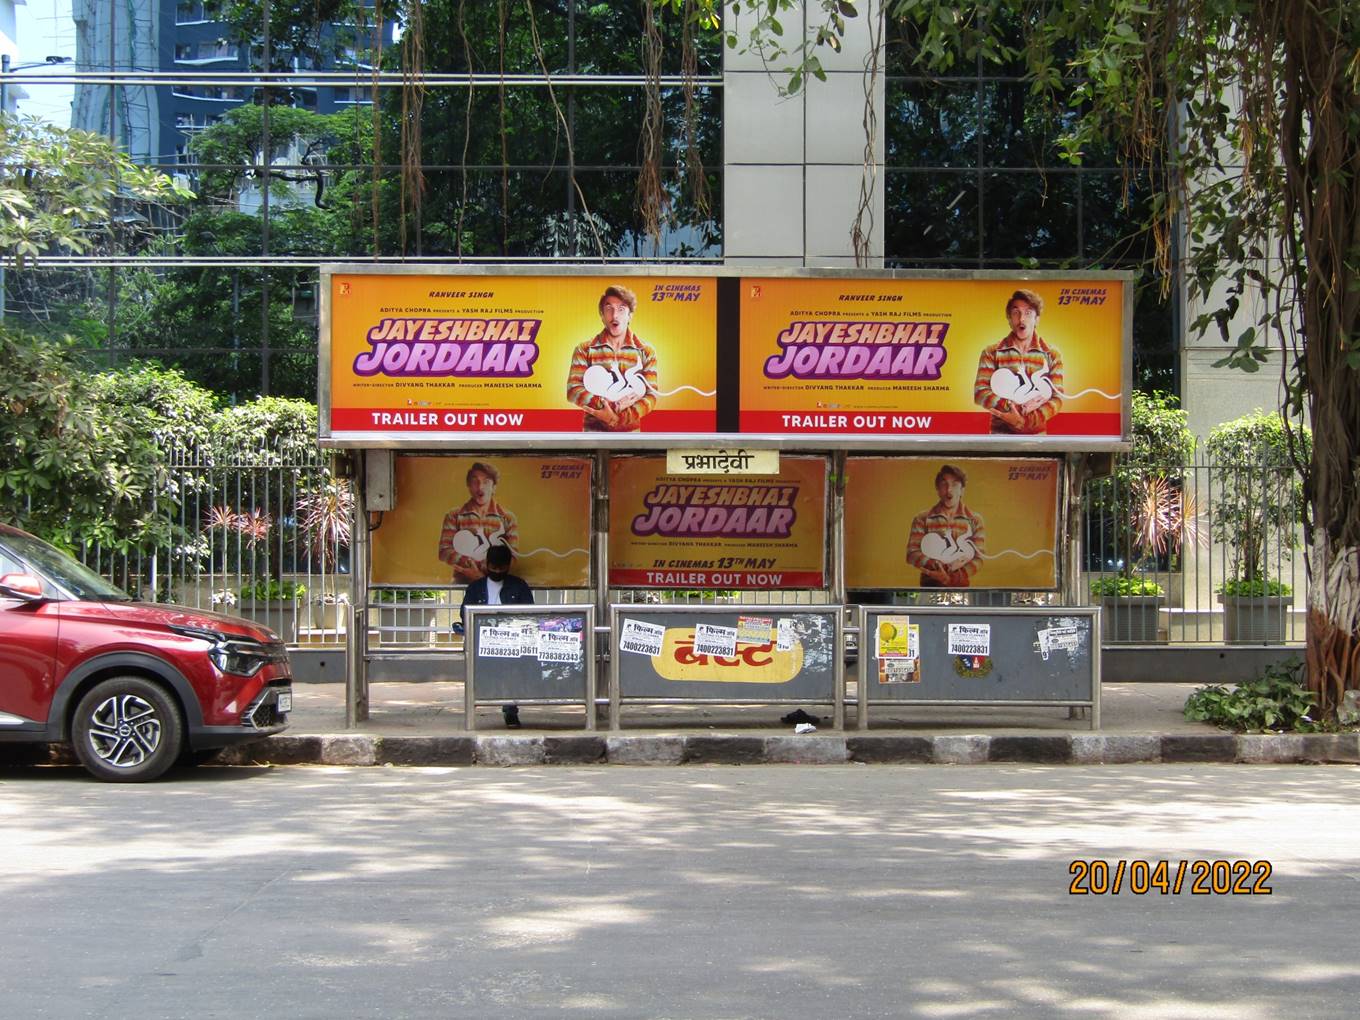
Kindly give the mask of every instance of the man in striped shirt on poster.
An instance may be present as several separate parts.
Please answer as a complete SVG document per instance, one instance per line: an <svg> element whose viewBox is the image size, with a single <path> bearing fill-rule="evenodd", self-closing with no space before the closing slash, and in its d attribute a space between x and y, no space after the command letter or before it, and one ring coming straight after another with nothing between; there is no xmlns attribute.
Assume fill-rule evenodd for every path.
<svg viewBox="0 0 1360 1020"><path fill-rule="evenodd" d="M1063 366L1061 354L1036 334L1037 323L1043 309L1043 299L1033 291L1021 289L1015 291L1005 307L1011 331L1002 341L984 349L979 360L974 390L975 402L991 413L991 434L1045 435L1048 423L1062 406L1063 384Z"/></svg>
<svg viewBox="0 0 1360 1020"><path fill-rule="evenodd" d="M637 304L635 293L626 287L614 284L606 289L597 306L604 329L593 338L577 346L573 353L567 384L567 400L584 410L583 431L628 432L639 431L642 419L654 408L657 397L657 358L653 348L633 333L629 325Z"/></svg>
<svg viewBox="0 0 1360 1020"><path fill-rule="evenodd" d="M978 572L985 539L985 526L982 518L963 503L966 473L956 465L944 464L936 474L935 484L939 498L937 504L913 518L906 555L907 561L921 570L920 588L969 588L971 578Z"/></svg>
<svg viewBox="0 0 1360 1020"><path fill-rule="evenodd" d="M446 515L441 530L438 549L439 559L452 566L454 582L466 584L486 576L486 557L490 547L503 544L513 552L517 549L518 534L516 517L495 498L495 491L500 479L499 471L491 464L475 461L467 471L466 480L470 498L466 503Z"/></svg>

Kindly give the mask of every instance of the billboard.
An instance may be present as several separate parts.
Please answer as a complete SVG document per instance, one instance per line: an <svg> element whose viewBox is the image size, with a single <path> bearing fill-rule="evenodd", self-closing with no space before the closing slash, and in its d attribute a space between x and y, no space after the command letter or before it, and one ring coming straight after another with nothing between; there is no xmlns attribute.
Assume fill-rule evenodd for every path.
<svg viewBox="0 0 1360 1020"><path fill-rule="evenodd" d="M781 457L779 475L732 475L713 477L667 474L665 457L619 457L610 460L609 586L690 589L820 588L826 584L825 540L827 461L819 457Z"/></svg>
<svg viewBox="0 0 1360 1020"><path fill-rule="evenodd" d="M1054 437L1077 437L1119 440L1123 431L1125 283L1121 280L1011 279L786 278L741 279L740 306L741 360L740 432L806 436Z"/></svg>
<svg viewBox="0 0 1360 1020"><path fill-rule="evenodd" d="M485 434L591 434L603 438L672 433L710 433L716 431L716 279L687 277L385 274L332 272L324 275L329 349L323 361L323 436L419 440Z"/></svg>
<svg viewBox="0 0 1360 1020"><path fill-rule="evenodd" d="M533 587L578 588L589 587L592 460L580 457L485 456L446 457L400 456L395 459L396 486L399 497L395 508L383 514L381 525L371 533L371 583L378 585L438 586L464 585L484 575L486 551L494 544L507 544L516 556L511 570Z"/></svg>
<svg viewBox="0 0 1360 1020"><path fill-rule="evenodd" d="M520 446L603 449L707 445L792 449L861 448L911 442L936 447L964 444L992 449L1113 450L1126 445L1131 368L1132 278L1127 274L961 275L801 270L784 275L746 276L715 267L687 267L684 275L572 268L338 267L323 269L320 379L321 439L325 445L502 449Z"/></svg>
<svg viewBox="0 0 1360 1020"><path fill-rule="evenodd" d="M1057 551L1062 462L1053 458L887 457L846 460L845 541L846 586L853 588L886 589L943 588L1050 590L1058 587Z"/></svg>

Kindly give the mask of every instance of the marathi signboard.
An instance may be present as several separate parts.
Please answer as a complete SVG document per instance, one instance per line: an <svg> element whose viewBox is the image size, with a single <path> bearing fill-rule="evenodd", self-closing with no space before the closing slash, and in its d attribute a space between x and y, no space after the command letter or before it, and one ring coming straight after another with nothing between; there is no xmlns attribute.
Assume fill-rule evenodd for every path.
<svg viewBox="0 0 1360 1020"><path fill-rule="evenodd" d="M778 475L737 475L706 479L667 473L665 457L619 457L610 461L609 586L689 589L819 588L825 586L826 459L814 457L782 457Z"/></svg>
<svg viewBox="0 0 1360 1020"><path fill-rule="evenodd" d="M1039 436L1120 439L1122 429L1124 284L1121 280L1046 279L1035 281L975 279L781 278L741 279L741 433L811 436Z"/></svg>
<svg viewBox="0 0 1360 1020"><path fill-rule="evenodd" d="M1052 590L1058 586L1057 543L1062 463L1054 458L980 458L905 457L899 458L848 458L845 509L846 584L851 588L888 589L929 588L981 588Z"/></svg>
<svg viewBox="0 0 1360 1020"><path fill-rule="evenodd" d="M329 327L329 380L328 420L322 423L323 436L422 439L483 434L597 434L603 437L664 433L710 433L716 430L716 282L714 278L624 276L414 275L333 272L323 276Z"/></svg>
<svg viewBox="0 0 1360 1020"><path fill-rule="evenodd" d="M589 587L591 481L592 461L582 457L474 456L447 457L399 456L396 460L397 506L383 515L382 525L372 532L372 583L383 585L464 585L484 575L486 552L497 543L509 546L515 556L512 570L534 587L577 588Z"/></svg>

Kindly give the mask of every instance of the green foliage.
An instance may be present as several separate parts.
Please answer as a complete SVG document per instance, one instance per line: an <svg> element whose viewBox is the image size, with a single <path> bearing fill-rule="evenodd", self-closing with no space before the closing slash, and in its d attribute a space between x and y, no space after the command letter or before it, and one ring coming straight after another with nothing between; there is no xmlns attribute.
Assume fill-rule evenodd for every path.
<svg viewBox="0 0 1360 1020"><path fill-rule="evenodd" d="M1285 663L1268 667L1260 677L1239 683L1231 691L1220 685L1209 685L1190 694L1183 713L1188 720L1205 722L1239 732L1283 731L1312 732L1318 730L1316 697L1300 683L1302 664L1296 659Z"/></svg>
<svg viewBox="0 0 1360 1020"><path fill-rule="evenodd" d="M157 512L157 498L165 489L166 477L154 437L141 428L142 421L123 406L106 401L69 340L50 342L0 323L0 362L6 369L0 384L0 432L6 439L0 446L0 511L7 519L71 551L84 542L96 542L109 550L153 549L168 542L174 530L168 516Z"/></svg>
<svg viewBox="0 0 1360 1020"><path fill-rule="evenodd" d="M1090 487L1089 512L1107 517L1112 524L1123 576L1128 579L1141 559L1177 551L1185 539L1198 539L1198 512L1182 486L1185 464L1193 456L1195 440L1189 429L1187 416L1175 396L1161 392L1148 394L1134 390L1131 407L1133 441L1130 453L1117 458L1112 476Z"/></svg>
<svg viewBox="0 0 1360 1020"><path fill-rule="evenodd" d="M1091 595L1098 597L1131 597L1160 596L1164 594L1164 588L1151 578L1119 575L1109 575L1092 579L1090 585Z"/></svg>
<svg viewBox="0 0 1360 1020"><path fill-rule="evenodd" d="M189 190L152 167L141 167L105 136L79 130L60 128L35 118L16 118L0 111L0 256L22 269L38 256L51 252L89 253L100 238L107 236L112 210L119 201L173 203L193 196Z"/></svg>
<svg viewBox="0 0 1360 1020"><path fill-rule="evenodd" d="M120 371L100 373L91 379L92 392L99 403L120 408L123 414L134 417L139 429L161 446L188 449L204 443L210 435L211 423L218 410L216 395L187 379L178 369L166 369L150 363L141 363Z"/></svg>
<svg viewBox="0 0 1360 1020"><path fill-rule="evenodd" d="M243 451L262 451L263 459L254 456L252 461L262 464L295 462L315 450L318 432L317 406L309 402L292 398L262 397L241 405L224 409L213 422L211 439L220 459L227 463L242 456Z"/></svg>
<svg viewBox="0 0 1360 1020"><path fill-rule="evenodd" d="M1292 596L1293 590L1291 586L1279 580L1256 578L1250 580L1230 579L1218 586L1217 592L1229 597L1244 598L1287 597Z"/></svg>
<svg viewBox="0 0 1360 1020"><path fill-rule="evenodd" d="M438 599L442 596L443 592L437 589L383 588L372 589L372 597L374 602L388 605L404 605L420 601L433 601Z"/></svg>
<svg viewBox="0 0 1360 1020"><path fill-rule="evenodd" d="M304 584L290 580L264 579L240 588L240 598L244 601L253 601L257 602L298 600L305 596L307 590Z"/></svg>
<svg viewBox="0 0 1360 1020"><path fill-rule="evenodd" d="M1233 581L1260 582L1267 580L1267 560L1269 551L1294 547L1296 527L1302 522L1304 504L1302 482L1295 466L1297 459L1306 463L1311 451L1311 433L1304 425L1289 426L1280 413L1266 413L1259 410L1213 428L1205 445L1216 467L1214 480L1217 484L1212 528L1214 538L1227 546Z"/></svg>

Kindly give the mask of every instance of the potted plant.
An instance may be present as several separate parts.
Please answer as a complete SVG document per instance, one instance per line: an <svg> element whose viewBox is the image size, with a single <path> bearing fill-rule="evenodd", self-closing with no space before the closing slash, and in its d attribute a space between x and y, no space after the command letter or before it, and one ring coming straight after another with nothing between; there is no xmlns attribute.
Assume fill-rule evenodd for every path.
<svg viewBox="0 0 1360 1020"><path fill-rule="evenodd" d="M232 610L240 615L249 617L271 628L284 640L290 642L295 640L297 604L308 592L304 584L289 580L264 579L240 588L240 601Z"/></svg>
<svg viewBox="0 0 1360 1020"><path fill-rule="evenodd" d="M1159 640L1160 611L1164 601L1165 589L1153 579L1144 577L1129 577L1118 573L1093 579L1091 583L1091 594L1099 600L1102 610L1102 640L1138 643L1152 643Z"/></svg>
<svg viewBox="0 0 1360 1020"><path fill-rule="evenodd" d="M1160 615L1167 595L1163 585L1146 574L1171 567L1185 541L1203 542L1200 512L1192 493L1183 486L1185 465L1194 453L1194 438L1176 398L1170 394L1134 392L1132 399L1133 450L1116 461L1111 476L1094 483L1088 509L1111 539L1100 564L1114 571L1092 577L1089 590L1102 607L1102 638L1108 641L1149 643L1161 640Z"/></svg>
<svg viewBox="0 0 1360 1020"><path fill-rule="evenodd" d="M1296 527L1302 520L1303 494L1296 462L1309 456L1312 435L1304 425L1289 425L1279 413L1256 411L1213 428L1206 445L1215 469L1213 537L1225 546L1229 575L1217 590L1224 609L1225 639L1230 642L1282 643L1294 592L1285 580L1272 574L1271 566L1293 558L1282 554L1296 545Z"/></svg>

